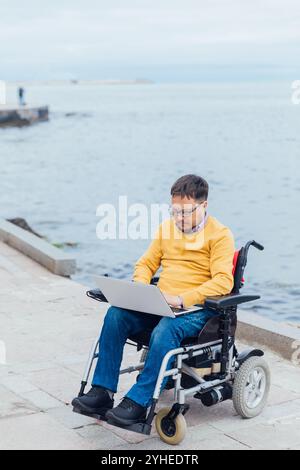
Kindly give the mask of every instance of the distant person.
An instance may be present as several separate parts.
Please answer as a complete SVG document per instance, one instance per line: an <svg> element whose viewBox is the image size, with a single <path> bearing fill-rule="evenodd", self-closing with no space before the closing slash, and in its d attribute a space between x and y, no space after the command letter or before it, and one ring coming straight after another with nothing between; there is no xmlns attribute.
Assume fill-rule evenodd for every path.
<svg viewBox="0 0 300 470"><path fill-rule="evenodd" d="M25 105L24 94L25 96L25 91L23 87L19 87L18 91L19 103L20 106L24 106Z"/></svg>

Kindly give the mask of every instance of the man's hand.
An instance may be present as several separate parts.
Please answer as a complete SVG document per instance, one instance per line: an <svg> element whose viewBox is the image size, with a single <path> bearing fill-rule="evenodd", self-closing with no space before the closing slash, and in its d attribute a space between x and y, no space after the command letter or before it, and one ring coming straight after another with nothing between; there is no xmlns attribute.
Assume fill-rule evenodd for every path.
<svg viewBox="0 0 300 470"><path fill-rule="evenodd" d="M168 304L174 307L180 307L181 305L182 300L181 299L179 296L175 296L164 292L162 292Z"/></svg>

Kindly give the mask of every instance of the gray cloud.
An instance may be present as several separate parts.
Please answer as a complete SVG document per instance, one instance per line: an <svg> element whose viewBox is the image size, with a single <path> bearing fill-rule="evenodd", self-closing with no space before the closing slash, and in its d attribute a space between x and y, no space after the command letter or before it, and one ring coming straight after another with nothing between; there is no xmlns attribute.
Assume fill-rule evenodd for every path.
<svg viewBox="0 0 300 470"><path fill-rule="evenodd" d="M296 0L253 0L249 2L238 0L139 0L72 0L54 0L48 3L35 0L12 0L5 4L0 0L0 76L7 78L11 76L29 77L85 75L89 73L100 76L106 70L121 70L123 66L130 73L130 67L182 64L202 65L207 64L274 64L296 68L299 64L300 28L300 2Z"/></svg>

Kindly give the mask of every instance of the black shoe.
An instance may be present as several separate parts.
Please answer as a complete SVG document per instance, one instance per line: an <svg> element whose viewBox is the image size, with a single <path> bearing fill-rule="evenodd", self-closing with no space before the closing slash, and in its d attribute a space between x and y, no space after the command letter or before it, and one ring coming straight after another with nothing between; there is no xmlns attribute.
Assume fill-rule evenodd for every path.
<svg viewBox="0 0 300 470"><path fill-rule="evenodd" d="M146 417L147 409L130 399L125 397L119 405L113 409L108 411L106 414L106 418L115 422L122 425L129 425L143 421Z"/></svg>
<svg viewBox="0 0 300 470"><path fill-rule="evenodd" d="M113 407L114 401L109 395L109 393L104 388L100 387L92 387L90 391L85 395L73 399L72 404L74 408L80 411L92 414L96 414L100 415L105 416L106 411L107 411Z"/></svg>

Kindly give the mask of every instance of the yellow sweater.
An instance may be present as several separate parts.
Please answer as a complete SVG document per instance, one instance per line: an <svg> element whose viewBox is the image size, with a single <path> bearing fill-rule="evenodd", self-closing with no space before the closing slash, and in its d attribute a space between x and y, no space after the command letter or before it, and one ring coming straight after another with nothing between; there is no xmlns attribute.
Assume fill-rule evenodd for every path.
<svg viewBox="0 0 300 470"><path fill-rule="evenodd" d="M149 247L136 263L133 278L136 282L150 283L152 277L160 267L162 268L158 285L161 290L169 294L181 296L186 307L196 304L203 304L206 297L229 294L233 287L233 279L232 270L234 251L234 239L231 231L212 216L208 216L205 227L200 232L185 234L179 230L172 219L168 219L161 224Z"/></svg>

